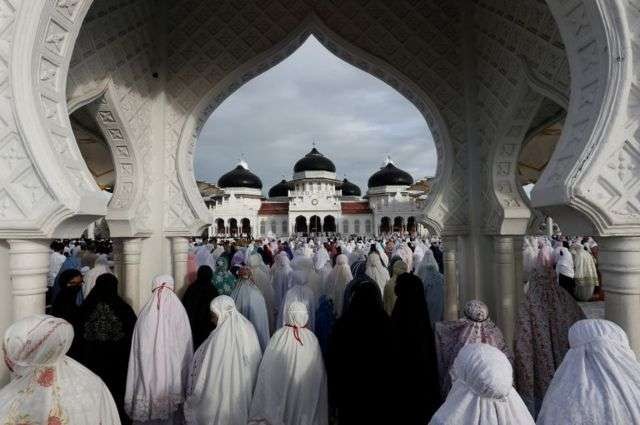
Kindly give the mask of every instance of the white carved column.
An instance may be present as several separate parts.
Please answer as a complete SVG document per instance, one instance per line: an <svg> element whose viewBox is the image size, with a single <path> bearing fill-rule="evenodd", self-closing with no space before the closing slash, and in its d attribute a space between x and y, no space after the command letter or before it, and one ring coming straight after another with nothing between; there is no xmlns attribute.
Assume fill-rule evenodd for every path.
<svg viewBox="0 0 640 425"><path fill-rule="evenodd" d="M175 283L175 287L174 292L180 296L181 296L186 288L187 284L186 280L189 245L189 239L185 237L173 237L171 246L172 248L172 256L173 272Z"/></svg>
<svg viewBox="0 0 640 425"><path fill-rule="evenodd" d="M124 287L123 262L123 240L120 238L113 238L112 243L112 249L113 271L117 277L119 282L119 286L118 291L120 295L124 294Z"/></svg>
<svg viewBox="0 0 640 425"><path fill-rule="evenodd" d="M603 288L606 292L605 307L605 317L621 326L626 332L632 348L636 354L640 355L640 237L609 237L600 239L599 267L602 274Z"/></svg>
<svg viewBox="0 0 640 425"><path fill-rule="evenodd" d="M140 269L141 247L141 242L139 238L123 239L123 247L122 264L124 285L123 298L132 306L134 310L139 311L141 304L144 300L140 300Z"/></svg>
<svg viewBox="0 0 640 425"><path fill-rule="evenodd" d="M508 345L512 346L513 342L515 315L516 298L514 252L513 236L494 236L495 274L499 297L498 302L499 309L496 313L497 324L502 331Z"/></svg>
<svg viewBox="0 0 640 425"><path fill-rule="evenodd" d="M547 216L546 219L546 229L547 235L549 238L553 237L554 233L553 228L553 220L551 217Z"/></svg>
<svg viewBox="0 0 640 425"><path fill-rule="evenodd" d="M9 240L9 272L12 283L13 305L13 321L35 314L44 314L46 305L47 279L49 268L49 242L40 240Z"/></svg>
<svg viewBox="0 0 640 425"><path fill-rule="evenodd" d="M523 252L524 236L513 236L514 254L515 280L515 312L517 313L518 306L524 297L524 282L523 259Z"/></svg>
<svg viewBox="0 0 640 425"><path fill-rule="evenodd" d="M87 238L93 240L95 239L95 229L96 225L95 222L92 222L87 228Z"/></svg>
<svg viewBox="0 0 640 425"><path fill-rule="evenodd" d="M457 277L457 238L454 236L447 236L443 238L444 246L443 256L444 270L445 291L444 320L457 320L459 317L458 295L459 293Z"/></svg>

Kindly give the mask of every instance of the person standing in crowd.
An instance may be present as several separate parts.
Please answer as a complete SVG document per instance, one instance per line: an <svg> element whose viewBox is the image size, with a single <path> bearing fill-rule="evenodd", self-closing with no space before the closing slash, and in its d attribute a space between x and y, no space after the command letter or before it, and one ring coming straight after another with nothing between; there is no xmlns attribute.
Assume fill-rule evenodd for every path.
<svg viewBox="0 0 640 425"><path fill-rule="evenodd" d="M424 291L422 283L418 277L412 274L405 273L398 276L395 288L397 298L391 318L392 326L392 359L395 359L392 375L396 382L393 393L395 422L405 425L421 425L427 423L440 405L440 389L438 384L437 361L434 338L429 318L429 314L426 302L424 298Z"/></svg>
<svg viewBox="0 0 640 425"><path fill-rule="evenodd" d="M230 295L233 291L235 287L236 283L236 279L234 275L229 271L228 264L226 258L222 256L218 258L217 257L215 267L216 267L213 278L213 283L215 287L220 295Z"/></svg>
<svg viewBox="0 0 640 425"><path fill-rule="evenodd" d="M431 325L442 320L444 312L444 277L439 271L437 263L435 258L431 251L425 253L420 264L416 266L416 274L420 279L423 284L424 292L424 296L428 306Z"/></svg>
<svg viewBox="0 0 640 425"><path fill-rule="evenodd" d="M122 424L128 424L130 421L124 410L124 400L127 376L127 369L134 327L136 322L136 316L133 310L118 294L118 281L114 274L101 274L97 279L94 287L82 306L79 330L82 334L82 349L81 362L104 381L115 400Z"/></svg>
<svg viewBox="0 0 640 425"><path fill-rule="evenodd" d="M327 380L322 355L318 341L312 332L305 327L310 316L305 305L296 301L288 307L286 325L274 334L264 354L260 367L255 392L253 397L249 424L261 425L268 424L299 425L328 425Z"/></svg>
<svg viewBox="0 0 640 425"><path fill-rule="evenodd" d="M343 314L337 321L332 334L327 357L327 368L330 400L336 409L340 425L385 425L396 423L393 419L394 408L390 408L389 399L389 391L395 390L390 373L385 373L382 368L392 357L391 346L392 340L391 323L383 307L379 286L371 279L363 279L354 284L350 297Z"/></svg>
<svg viewBox="0 0 640 425"><path fill-rule="evenodd" d="M554 260L556 264L556 271L558 278L559 285L567 291L572 297L575 296L575 291L574 268L573 257L569 250L569 245L567 241L563 241L559 247L554 251Z"/></svg>
<svg viewBox="0 0 640 425"><path fill-rule="evenodd" d="M555 371L559 366L569 347L568 335L569 329L575 322L585 318L584 312L567 291L559 287L553 268L551 246L544 245L540 250L536 266L531 274L529 289L519 307L516 323L514 349L515 385L532 415L536 417L547 389Z"/></svg>
<svg viewBox="0 0 640 425"><path fill-rule="evenodd" d="M348 283L354 279L348 262L348 257L344 254L339 254L336 258L335 265L328 277L327 288L329 296L333 303L335 315L337 318L341 315L343 308L344 293Z"/></svg>
<svg viewBox="0 0 640 425"><path fill-rule="evenodd" d="M94 267L87 272L85 276L85 281L83 287L83 295L85 299L89 294L92 290L96 282L97 278L103 274L111 273L111 270L109 266L109 260L107 254L99 254L94 263Z"/></svg>
<svg viewBox="0 0 640 425"><path fill-rule="evenodd" d="M82 291L83 277L80 271L75 269L68 269L60 274L57 280L61 289L55 298L51 310L51 314L56 317L62 318L73 326L75 335L72 343L67 353L68 356L80 361L82 349L82 333L78 326L80 325L81 315Z"/></svg>
<svg viewBox="0 0 640 425"><path fill-rule="evenodd" d="M236 309L253 324L259 339L261 349L265 350L270 338L268 313L267 308L263 294L255 284L252 279L251 269L247 267L241 267L238 272L239 279L231 296L233 300Z"/></svg>
<svg viewBox="0 0 640 425"><path fill-rule="evenodd" d="M572 424L640 424L640 366L633 351L630 347L626 333L617 325L610 321L598 319L580 320L572 326L569 332L570 348L552 379L544 399L537 423L541 425Z"/></svg>
<svg viewBox="0 0 640 425"><path fill-rule="evenodd" d="M575 295L578 300L585 302L590 300L594 293L594 289L599 285L598 276L595 259L588 250L587 247L579 243L576 247L576 251L574 257L574 270L575 272L574 279L576 286L575 291Z"/></svg>
<svg viewBox="0 0 640 425"><path fill-rule="evenodd" d="M440 243L438 242L432 242L430 248L431 252L432 252L438 266L439 271L442 275L444 272L443 255L443 251L441 250Z"/></svg>
<svg viewBox="0 0 640 425"><path fill-rule="evenodd" d="M273 277L274 298L275 304L279 309L281 306L286 293L289 288L289 276L292 271L289 258L285 252L279 252L275 257L274 265L271 268L271 273Z"/></svg>
<svg viewBox="0 0 640 425"><path fill-rule="evenodd" d="M251 254L249 258L249 267L251 271L252 281L262 294L264 298L267 309L270 331L275 330L275 326L277 313L277 307L275 304L275 295L272 284L270 274L268 267L265 272L265 265L260 254Z"/></svg>
<svg viewBox="0 0 640 425"><path fill-rule="evenodd" d="M368 255L365 273L378 284L378 287L380 291L381 297L384 291L384 287L388 281L390 277L388 271L383 264L381 260L380 256L377 252L373 251Z"/></svg>
<svg viewBox="0 0 640 425"><path fill-rule="evenodd" d="M192 335L187 314L179 299L174 292L174 281L171 276L164 275L155 277L152 284L152 295L140 312L134 331L128 367L125 401L125 410L131 419L143 423L166 424L181 423L180 410L184 401L188 374L193 354Z"/></svg>
<svg viewBox="0 0 640 425"><path fill-rule="evenodd" d="M5 362L11 373L12 381L0 390L0 424L21 425L98 424L105 425L120 425L118 411L111 395L101 379L81 364L65 355L72 343L74 336L73 327L65 320L46 315L33 315L14 322L5 332L3 348Z"/></svg>
<svg viewBox="0 0 640 425"><path fill-rule="evenodd" d="M487 344L474 343L464 346L456 357L452 369L453 386L445 402L435 414L428 425L461 425L465 424L484 425L535 425L534 420L518 394L513 387L513 372L512 367L503 352ZM557 422L556 424L567 424L571 422Z"/></svg>
<svg viewBox="0 0 640 425"><path fill-rule="evenodd" d="M243 425L247 424L251 402L262 354L257 335L253 326L235 307L233 299L222 294L213 300L210 307L216 326L209 336L196 352L190 370L187 397L184 407L185 417L187 425Z"/></svg>
<svg viewBox="0 0 640 425"><path fill-rule="evenodd" d="M192 333L194 350L198 348L206 339L215 327L211 319L210 310L210 302L219 295L218 291L213 283L213 272L208 265L203 265L198 268L196 281L187 287L182 299L183 304L188 317Z"/></svg>
<svg viewBox="0 0 640 425"><path fill-rule="evenodd" d="M52 251L49 257L49 271L47 277L47 284L50 292L53 287L57 277L63 264L67 258L63 253L64 249L64 243L57 241L53 241L51 244L51 249ZM52 293L48 296L52 297Z"/></svg>
<svg viewBox="0 0 640 425"><path fill-rule="evenodd" d="M397 297L395 293L395 289L397 278L400 275L408 272L408 267L406 263L402 259L398 257L394 257L392 260L392 275L385 285L383 297L384 307L387 314L391 315L393 311Z"/></svg>
<svg viewBox="0 0 640 425"><path fill-rule="evenodd" d="M471 300L465 304L463 311L463 318L458 320L437 322L434 330L438 363L439 376L441 382L442 394L446 396L451 386L451 377L450 368L461 349L467 344L480 343L488 344L501 350L509 360L513 362L513 353L505 341L501 331L489 317L489 310L484 302L477 300Z"/></svg>

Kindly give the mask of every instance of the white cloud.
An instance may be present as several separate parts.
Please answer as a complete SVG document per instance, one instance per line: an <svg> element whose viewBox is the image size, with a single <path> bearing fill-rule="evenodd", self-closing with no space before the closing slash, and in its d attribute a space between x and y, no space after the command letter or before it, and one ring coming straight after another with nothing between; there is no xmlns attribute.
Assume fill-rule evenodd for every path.
<svg viewBox="0 0 640 425"><path fill-rule="evenodd" d="M290 179L294 163L311 149L312 142L317 142L319 150L334 162L339 177L346 175L365 191L368 177L377 170L386 155L390 155L398 166L413 174L416 178L434 174L436 167L436 152L432 137L424 119L417 109L399 93L382 81L346 63L329 52L315 38L311 38L286 60L243 86L216 109L203 128L196 147L195 170L198 179L214 182L237 163L243 153L251 168L262 179L265 191L283 177Z"/></svg>

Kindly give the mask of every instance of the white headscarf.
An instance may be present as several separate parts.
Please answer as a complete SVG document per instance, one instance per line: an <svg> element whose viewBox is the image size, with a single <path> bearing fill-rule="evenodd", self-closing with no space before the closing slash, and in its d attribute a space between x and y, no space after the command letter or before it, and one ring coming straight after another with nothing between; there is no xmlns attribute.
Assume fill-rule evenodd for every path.
<svg viewBox="0 0 640 425"><path fill-rule="evenodd" d="M308 274L303 270L294 270L289 276L289 289L286 294L282 304L279 310L279 315L277 321L278 328L286 325L288 317L287 314L291 304L298 302L304 304L307 309L310 313L310 315L307 327L315 332L315 314L317 307L317 298L314 292L308 284Z"/></svg>
<svg viewBox="0 0 640 425"><path fill-rule="evenodd" d="M74 335L73 328L66 320L46 315L33 315L20 320L11 325L4 334L4 345L5 361L11 372L12 381L0 390L0 424L90 424L119 425L120 421L117 409L110 392L100 378L79 363L65 355L72 343Z"/></svg>
<svg viewBox="0 0 640 425"><path fill-rule="evenodd" d="M235 307L233 299L224 295L215 298L210 305L210 309L217 317L216 327L195 353L189 380L188 396L184 406L185 418L188 425L234 425L247 423L252 395L262 354L257 336L253 326Z"/></svg>
<svg viewBox="0 0 640 425"><path fill-rule="evenodd" d="M249 261L249 265L252 275L252 280L262 293L266 304L269 320L269 328L273 331L275 328L275 321L277 314L277 305L275 302L275 293L271 281L270 272L266 273L264 270L265 265L260 254L251 254Z"/></svg>
<svg viewBox="0 0 640 425"><path fill-rule="evenodd" d="M513 373L511 365L504 353L492 346L485 344L468 344L461 349L454 362L451 372L453 384L445 402L434 415L429 423L431 425L454 425L467 424L490 425L535 425L534 421L522 400L513 387ZM579 409L578 405L571 405L572 408Z"/></svg>
<svg viewBox="0 0 640 425"><path fill-rule="evenodd" d="M82 290L84 299L86 299L93 288L98 277L103 274L111 273L109 266L109 261L107 255L101 254L96 258L94 267L92 268L84 275L83 280Z"/></svg>
<svg viewBox="0 0 640 425"><path fill-rule="evenodd" d="M305 329L309 316L306 306L298 302L293 302L288 306L286 326L276 332L269 343L260 366L255 392L251 407L251 412L249 424L328 425L327 380L319 344L314 334L310 330Z"/></svg>
<svg viewBox="0 0 640 425"><path fill-rule="evenodd" d="M208 265L214 270L216 270L214 266L215 262L212 254L209 247L205 245L201 245L196 249L195 253L196 269L204 265Z"/></svg>
<svg viewBox="0 0 640 425"><path fill-rule="evenodd" d="M404 242L396 244L392 256L399 256L407 265L409 271L413 271L415 266L413 262L413 253L408 245Z"/></svg>
<svg viewBox="0 0 640 425"><path fill-rule="evenodd" d="M346 286L353 278L353 277L349 263L348 258L345 254L341 254L336 257L336 264L327 279L327 291L329 296L333 302L335 311L337 316L341 314L343 307L343 299Z"/></svg>
<svg viewBox="0 0 640 425"><path fill-rule="evenodd" d="M569 330L570 348L556 372L546 393L538 419L538 424L640 424L640 365L631 349L625 332L617 325L609 321L597 319L587 319L576 322Z"/></svg>
<svg viewBox="0 0 640 425"><path fill-rule="evenodd" d="M140 312L134 330L128 369L125 399L125 410L134 421L162 420L169 419L184 401L187 378L193 354L192 334L187 314L180 300L173 292L174 282L172 276L162 275L153 279L152 296Z"/></svg>
<svg viewBox="0 0 640 425"><path fill-rule="evenodd" d="M390 278L388 270L383 266L380 256L376 253L372 253L368 256L366 265L365 274L375 281L378 285L381 293L382 298L384 292L384 288L387 282Z"/></svg>
<svg viewBox="0 0 640 425"><path fill-rule="evenodd" d="M289 276L292 271L292 269L289 258L286 252L282 251L275 256L274 266L272 266L273 284L274 293L275 297L274 301L276 306L281 306L285 295L289 287Z"/></svg>
<svg viewBox="0 0 640 425"><path fill-rule="evenodd" d="M262 293L252 280L251 275L247 278L241 277L236 284L231 296L238 311L252 323L258 336L261 349L264 350L268 344L270 336L269 325L269 316L265 299ZM250 274L250 269L245 269Z"/></svg>

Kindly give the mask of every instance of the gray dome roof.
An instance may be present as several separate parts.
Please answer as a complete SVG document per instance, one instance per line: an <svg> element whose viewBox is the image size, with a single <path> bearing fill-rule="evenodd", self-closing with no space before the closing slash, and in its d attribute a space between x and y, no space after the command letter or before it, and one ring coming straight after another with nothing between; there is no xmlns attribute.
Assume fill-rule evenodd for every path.
<svg viewBox="0 0 640 425"><path fill-rule="evenodd" d="M396 167L392 162L388 162L387 164L369 178L368 183L369 188L385 186L407 186L412 185L414 181L410 174Z"/></svg>
<svg viewBox="0 0 640 425"><path fill-rule="evenodd" d="M250 171L242 161L234 169L220 177L218 181L218 186L221 188L228 188L237 187L258 189L262 189L262 183L259 177Z"/></svg>
<svg viewBox="0 0 640 425"><path fill-rule="evenodd" d="M323 155L314 147L311 151L302 158L296 162L294 168L294 172L315 171L322 171L335 172L336 170L335 166L332 161Z"/></svg>
<svg viewBox="0 0 640 425"><path fill-rule="evenodd" d="M361 196L361 189L355 184L349 181L345 178L341 184L340 183L340 188L342 192L342 196Z"/></svg>
<svg viewBox="0 0 640 425"><path fill-rule="evenodd" d="M268 195L269 198L282 197L287 197L290 186L288 182L287 181L283 179L283 180L275 185L269 190Z"/></svg>

